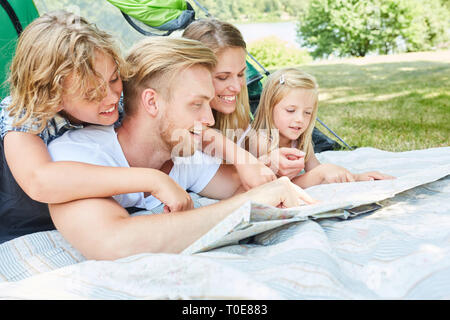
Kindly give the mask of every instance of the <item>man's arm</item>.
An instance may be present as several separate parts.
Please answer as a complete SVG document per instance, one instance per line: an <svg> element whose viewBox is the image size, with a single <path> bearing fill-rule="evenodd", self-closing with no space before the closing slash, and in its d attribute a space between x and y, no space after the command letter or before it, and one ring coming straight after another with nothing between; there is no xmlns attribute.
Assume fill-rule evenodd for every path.
<svg viewBox="0 0 450 320"><path fill-rule="evenodd" d="M111 199L91 199L79 200L63 204L49 205L51 216L55 225L65 238L88 259L116 259L135 254L147 252L156 252L179 253L203 235L232 212L248 201L275 206L288 207L299 206L305 201L312 203L313 201L306 193L284 177L209 206L176 213L135 216L130 216L118 203Z"/></svg>

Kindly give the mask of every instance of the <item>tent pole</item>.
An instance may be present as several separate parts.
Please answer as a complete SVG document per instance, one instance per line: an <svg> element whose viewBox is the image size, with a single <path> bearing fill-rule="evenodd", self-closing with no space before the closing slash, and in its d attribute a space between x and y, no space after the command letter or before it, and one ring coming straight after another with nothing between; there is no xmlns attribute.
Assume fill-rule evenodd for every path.
<svg viewBox="0 0 450 320"><path fill-rule="evenodd" d="M198 7L203 11L204 11L207 17L209 17L213 18L213 17L206 8L201 5L198 1L194 0L193 0Z"/></svg>
<svg viewBox="0 0 450 320"><path fill-rule="evenodd" d="M247 55L261 68L264 72L266 76L269 76L270 75L269 71L264 68L259 62L260 61L256 61L258 60L252 56L250 52L247 52Z"/></svg>
<svg viewBox="0 0 450 320"><path fill-rule="evenodd" d="M348 149L353 150L353 148L351 147L335 133L318 118L315 119L322 125L331 133L345 145Z"/></svg>

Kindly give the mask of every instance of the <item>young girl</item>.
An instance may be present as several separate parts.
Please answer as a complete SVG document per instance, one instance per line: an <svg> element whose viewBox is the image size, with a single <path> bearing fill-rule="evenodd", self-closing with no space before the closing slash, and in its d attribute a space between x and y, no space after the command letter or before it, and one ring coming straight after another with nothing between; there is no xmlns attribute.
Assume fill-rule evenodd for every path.
<svg viewBox="0 0 450 320"><path fill-rule="evenodd" d="M312 135L318 108L318 86L314 77L295 68L284 68L270 75L264 87L248 141L248 147L251 152L261 157L263 161L273 149L286 147L297 148L304 154L304 169L291 179L295 183L304 188L323 183L347 182L373 180L388 179L393 177L376 172L370 172L354 174L342 167L331 164L321 164L315 156L312 141Z"/></svg>

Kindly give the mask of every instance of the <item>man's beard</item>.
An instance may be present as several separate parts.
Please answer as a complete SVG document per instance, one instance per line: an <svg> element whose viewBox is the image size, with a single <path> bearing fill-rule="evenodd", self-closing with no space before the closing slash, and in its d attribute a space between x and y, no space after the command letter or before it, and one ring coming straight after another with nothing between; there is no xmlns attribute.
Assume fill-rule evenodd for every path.
<svg viewBox="0 0 450 320"><path fill-rule="evenodd" d="M169 151L171 149L171 158L180 157L187 157L191 156L195 153L196 147L196 142L193 136L188 129L184 129L176 128L173 124L169 119L165 119L162 121L168 124L162 128L161 132L161 136L162 140L166 145Z"/></svg>

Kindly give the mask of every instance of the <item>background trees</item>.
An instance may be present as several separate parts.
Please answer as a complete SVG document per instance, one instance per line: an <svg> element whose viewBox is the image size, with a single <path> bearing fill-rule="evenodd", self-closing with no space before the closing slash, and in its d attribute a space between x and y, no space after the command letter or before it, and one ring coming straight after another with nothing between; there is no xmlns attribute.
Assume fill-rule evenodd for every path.
<svg viewBox="0 0 450 320"><path fill-rule="evenodd" d="M306 48L314 58L322 58L331 56L364 56L368 54L385 54L401 52L420 51L449 46L450 18L450 0L255 0L198 0L215 18L234 23L291 20L298 20L298 38L302 47ZM80 14L100 27L118 36L127 48L142 37L128 26L117 9L105 0L90 1L86 0L34 0L40 12L50 10L75 8ZM198 18L206 15L191 1ZM267 50L262 48L265 43L257 43L258 51L262 53ZM267 41L267 47L273 46L273 41Z"/></svg>
<svg viewBox="0 0 450 320"><path fill-rule="evenodd" d="M309 48L313 57L326 57L330 55L343 56L364 56L370 53L386 54L404 51L412 51L427 50L445 43L449 41L449 24L450 16L448 8L439 0L367 0L363 1L355 0L311 0L307 9L300 14L298 26L298 36L303 45Z"/></svg>

